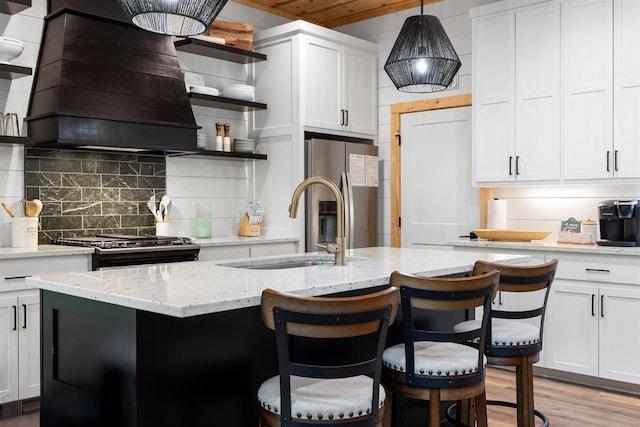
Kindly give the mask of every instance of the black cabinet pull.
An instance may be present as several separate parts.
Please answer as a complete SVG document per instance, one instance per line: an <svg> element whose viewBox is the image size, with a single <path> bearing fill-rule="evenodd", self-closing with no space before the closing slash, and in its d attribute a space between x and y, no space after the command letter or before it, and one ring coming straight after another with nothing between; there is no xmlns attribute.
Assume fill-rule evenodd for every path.
<svg viewBox="0 0 640 427"><path fill-rule="evenodd" d="M604 295L601 295L600 298L600 317L604 317Z"/></svg>
<svg viewBox="0 0 640 427"><path fill-rule="evenodd" d="M618 150L614 150L614 171L618 171Z"/></svg>
<svg viewBox="0 0 640 427"><path fill-rule="evenodd" d="M519 175L519 156L516 156L515 167L515 174L518 175Z"/></svg>
<svg viewBox="0 0 640 427"><path fill-rule="evenodd" d="M348 110L345 110L345 126L348 126L349 124L349 114Z"/></svg>
<svg viewBox="0 0 640 427"><path fill-rule="evenodd" d="M595 316L595 294L591 294L591 315L594 316Z"/></svg>
<svg viewBox="0 0 640 427"><path fill-rule="evenodd" d="M606 169L609 173L610 171L610 152L611 151L607 150L606 155Z"/></svg>
<svg viewBox="0 0 640 427"><path fill-rule="evenodd" d="M509 156L509 175L511 176L513 175L512 168L512 164L513 156Z"/></svg>
<svg viewBox="0 0 640 427"><path fill-rule="evenodd" d="M586 268L585 270L588 272L609 273L611 271L607 269L600 269Z"/></svg>
<svg viewBox="0 0 640 427"><path fill-rule="evenodd" d="M25 329L27 328L27 306L26 304L22 304L23 310L23 324L22 328Z"/></svg>
<svg viewBox="0 0 640 427"><path fill-rule="evenodd" d="M14 305L12 306L13 310L13 316L14 324L12 330L15 331L17 330L17 306Z"/></svg>
<svg viewBox="0 0 640 427"><path fill-rule="evenodd" d="M502 294L501 290L498 294L498 303L500 306L503 305Z"/></svg>
<svg viewBox="0 0 640 427"><path fill-rule="evenodd" d="M24 279L32 276L30 275L26 275L22 276L18 276L6 277L3 279L8 280L15 280Z"/></svg>

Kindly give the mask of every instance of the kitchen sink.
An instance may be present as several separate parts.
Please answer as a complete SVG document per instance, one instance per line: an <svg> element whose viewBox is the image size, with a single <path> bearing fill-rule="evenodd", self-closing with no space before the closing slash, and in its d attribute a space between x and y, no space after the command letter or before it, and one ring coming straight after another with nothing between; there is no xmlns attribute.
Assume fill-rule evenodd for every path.
<svg viewBox="0 0 640 427"><path fill-rule="evenodd" d="M327 265L334 265L335 257L332 255L328 256L316 255L311 255L307 256L299 256L284 258L260 260L245 260L236 262L222 263L218 265L227 267L248 269L261 270L274 270ZM359 260L360 259L366 259L361 257L347 257L347 263Z"/></svg>

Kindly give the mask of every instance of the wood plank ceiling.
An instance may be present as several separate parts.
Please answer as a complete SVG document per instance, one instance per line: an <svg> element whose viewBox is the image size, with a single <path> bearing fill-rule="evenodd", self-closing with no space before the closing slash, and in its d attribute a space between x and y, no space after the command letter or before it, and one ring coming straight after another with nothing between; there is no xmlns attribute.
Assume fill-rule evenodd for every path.
<svg viewBox="0 0 640 427"><path fill-rule="evenodd" d="M238 3L294 20L300 19L326 27L333 28L344 25L420 6L420 0L231 0ZM424 0L424 4L433 3L441 0Z"/></svg>

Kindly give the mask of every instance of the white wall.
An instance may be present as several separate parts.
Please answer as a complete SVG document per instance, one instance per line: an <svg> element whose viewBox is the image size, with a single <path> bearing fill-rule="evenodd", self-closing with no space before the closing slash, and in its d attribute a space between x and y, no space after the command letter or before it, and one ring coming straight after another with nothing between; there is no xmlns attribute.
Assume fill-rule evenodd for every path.
<svg viewBox="0 0 640 427"><path fill-rule="evenodd" d="M43 26L43 18L46 13L46 0L32 0L33 6L15 15L0 14L0 35L18 39L24 41L24 51L19 57L11 61L12 64L34 68L36 64ZM22 199L24 192L24 147L20 145L6 145L0 144L0 200L10 205L14 202ZM14 112L18 114L23 134L27 127L22 125L27 112L29 95L33 79L32 75L18 79L10 80L0 79L0 113ZM0 213L0 247L9 245L10 239L10 219L3 209Z"/></svg>
<svg viewBox="0 0 640 427"><path fill-rule="evenodd" d="M217 160L213 157L167 157L167 193L172 199L173 205L170 223L170 232L180 235L195 236L195 213L197 204L204 204L210 206L212 219L212 235L216 237L235 235L238 231L240 217L250 200L256 202L253 192L255 185L253 181L254 161ZM185 70L203 75L206 85L222 89L226 83L246 83L249 78L250 65L242 65L182 52L178 52L181 67ZM197 123L207 135L208 144L213 145L216 122L229 122L231 138L247 138L249 114L225 110L193 106ZM255 32L285 23L290 20L229 1L217 19L249 23L253 24ZM255 101L260 101L259 94Z"/></svg>
<svg viewBox="0 0 640 427"><path fill-rule="evenodd" d="M379 245L384 246L391 246L391 221L390 217L391 201L390 151L391 147L390 126L390 108L392 104L431 98L443 97L471 93L471 21L468 15L469 8L493 2L495 0L447 0L437 3L426 5L423 13L437 16L441 21L462 63L455 86L445 91L429 94L410 94L397 91L388 77L383 68L391 49L406 18L420 13L419 7L341 27L337 30L374 42L378 44L378 144L380 148L380 158L379 227ZM471 144L471 135L469 135L469 144Z"/></svg>

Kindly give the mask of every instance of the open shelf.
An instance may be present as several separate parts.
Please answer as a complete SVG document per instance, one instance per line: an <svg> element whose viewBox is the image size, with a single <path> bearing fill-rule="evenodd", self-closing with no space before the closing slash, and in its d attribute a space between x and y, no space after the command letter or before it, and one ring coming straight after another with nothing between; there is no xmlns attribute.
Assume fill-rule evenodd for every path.
<svg viewBox="0 0 640 427"><path fill-rule="evenodd" d="M32 6L31 0L0 0L0 13L5 14L11 14L9 15L15 14Z"/></svg>
<svg viewBox="0 0 640 427"><path fill-rule="evenodd" d="M263 54L234 47L202 40L195 38L187 38L174 41L176 50L233 62L242 64L246 64L266 60L267 56Z"/></svg>
<svg viewBox="0 0 640 427"><path fill-rule="evenodd" d="M228 160L267 160L267 155L263 154L251 153L231 152L227 152L211 150L199 150L191 152L182 152L169 155L172 156L201 156L216 157Z"/></svg>
<svg viewBox="0 0 640 427"><path fill-rule="evenodd" d="M266 109L268 105L261 103L217 96L195 93L188 93L192 105L214 108L245 112L262 109Z"/></svg>
<svg viewBox="0 0 640 427"><path fill-rule="evenodd" d="M32 75L32 68L21 66L9 64L0 64L0 79L14 79Z"/></svg>
<svg viewBox="0 0 640 427"><path fill-rule="evenodd" d="M12 136L8 136L0 135L0 144L17 144L28 145L31 141L32 140L28 137Z"/></svg>

